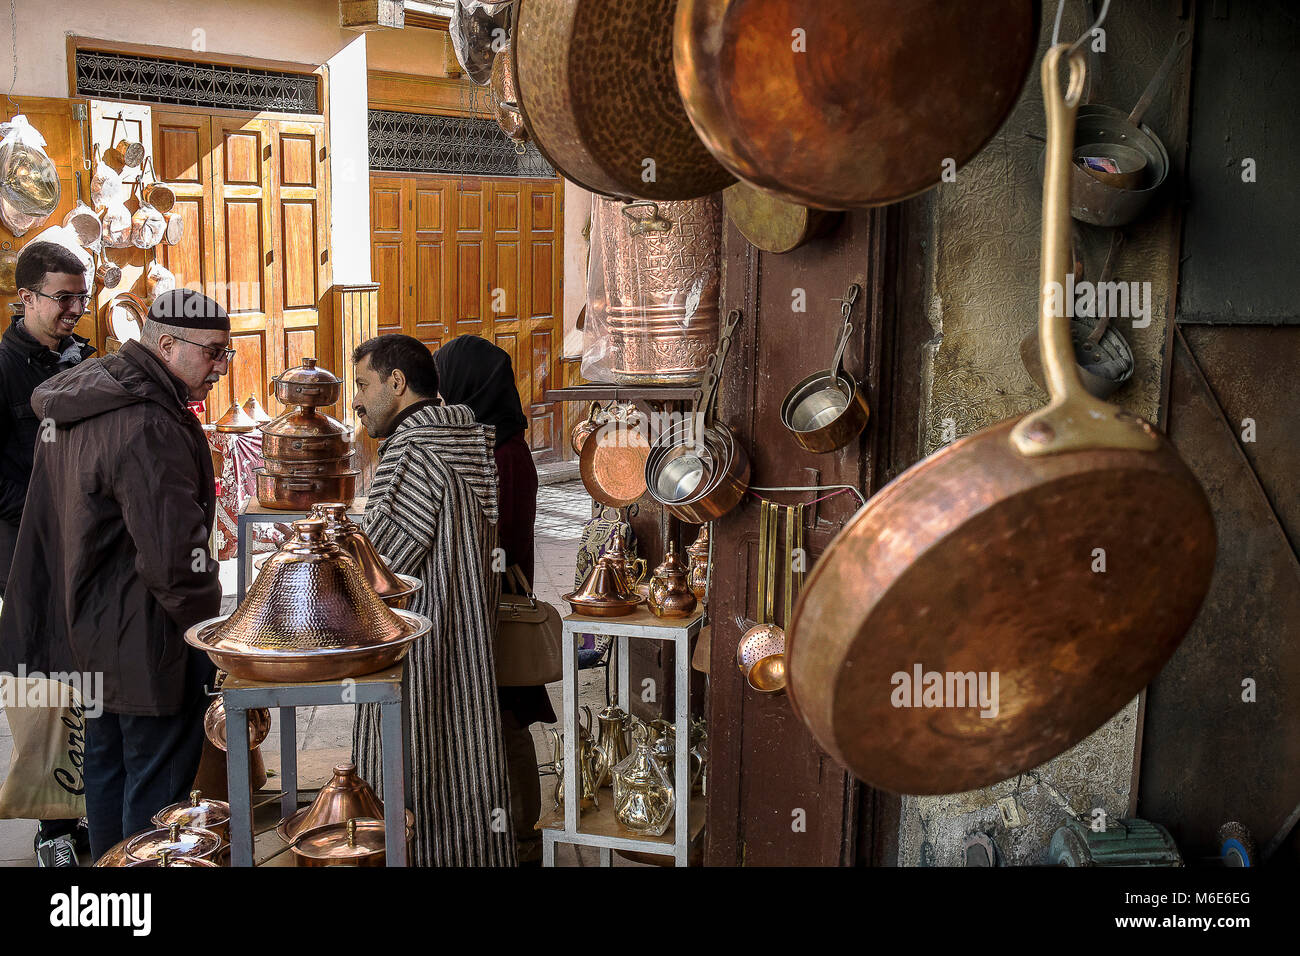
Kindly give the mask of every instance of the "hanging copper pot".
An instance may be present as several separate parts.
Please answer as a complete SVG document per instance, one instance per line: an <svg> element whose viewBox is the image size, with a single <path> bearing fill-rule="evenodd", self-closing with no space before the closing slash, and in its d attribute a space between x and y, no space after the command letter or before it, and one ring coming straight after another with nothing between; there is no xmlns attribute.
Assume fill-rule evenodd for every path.
<svg viewBox="0 0 1300 956"><path fill-rule="evenodd" d="M357 564L324 536L325 522L319 519L304 519L293 522L294 536L269 560L234 613L199 623L186 631L185 642L206 652L216 665L234 676L252 680L276 682L326 681L365 675L393 665L406 655L412 643L429 632L432 624L427 617L387 607L364 578Z"/></svg>
<svg viewBox="0 0 1300 956"><path fill-rule="evenodd" d="M326 520L326 538L340 547L357 563L368 583L390 607L406 607L423 585L417 578L392 572L367 535L348 515L348 505L336 502L315 504L311 515Z"/></svg>
<svg viewBox="0 0 1300 956"><path fill-rule="evenodd" d="M518 0L512 37L513 70L524 123L539 151L562 176L593 192L613 197L680 200L711 194L730 184L734 179L708 152L688 120L674 76L672 41L674 0L605 0L599 4L577 0Z"/></svg>
<svg viewBox="0 0 1300 956"><path fill-rule="evenodd" d="M291 844L303 833L356 818L384 819L384 807L372 788L356 771L355 765L349 762L334 766L330 781L321 789L313 802L280 822L276 831L283 842ZM406 818L409 839L414 823L414 815L407 809Z"/></svg>
<svg viewBox="0 0 1300 956"><path fill-rule="evenodd" d="M514 79L512 58L508 50L493 59L489 87L492 112L498 125L508 138L517 143L521 144L528 141L528 133L518 103L518 92Z"/></svg>

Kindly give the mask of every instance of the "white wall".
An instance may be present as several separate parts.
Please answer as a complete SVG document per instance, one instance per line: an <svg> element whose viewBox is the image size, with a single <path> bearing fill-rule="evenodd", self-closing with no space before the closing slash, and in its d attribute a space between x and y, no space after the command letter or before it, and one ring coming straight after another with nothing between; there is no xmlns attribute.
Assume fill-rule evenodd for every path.
<svg viewBox="0 0 1300 956"><path fill-rule="evenodd" d="M213 55L227 54L285 61L314 67L326 63L330 70L330 105L332 238L335 282L364 282L370 280L368 174L366 142L366 35L338 28L338 0L16 0L18 42L16 100L24 96L69 97L67 35L166 47L180 57L197 52ZM0 8L0 91L7 89L12 72L9 19Z"/></svg>

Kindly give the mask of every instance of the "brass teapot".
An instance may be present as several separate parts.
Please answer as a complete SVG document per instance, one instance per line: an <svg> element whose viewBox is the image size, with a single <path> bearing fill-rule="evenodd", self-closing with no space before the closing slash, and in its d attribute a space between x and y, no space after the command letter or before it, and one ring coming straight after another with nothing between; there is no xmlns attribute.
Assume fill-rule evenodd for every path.
<svg viewBox="0 0 1300 956"><path fill-rule="evenodd" d="M595 742L590 733L592 721L590 707L583 704L582 711L586 719L585 724L580 721L578 729L579 737L577 750L578 772L582 792L579 804L579 811L591 808L599 808L598 793L599 786L597 768L599 759L596 755ZM557 780L554 790L554 810L562 809L564 802L564 737L558 730L548 729L553 741L553 759L552 764Z"/></svg>
<svg viewBox="0 0 1300 956"><path fill-rule="evenodd" d="M655 569L649 586L648 605L654 615L661 618L686 618L695 611L698 601L689 584L689 571L679 558L676 541L670 541L665 560Z"/></svg>
<svg viewBox="0 0 1300 956"><path fill-rule="evenodd" d="M627 737L627 731L631 718L617 705L611 703L597 715L599 728L594 753L597 787L602 787L612 782L612 769L630 754Z"/></svg>

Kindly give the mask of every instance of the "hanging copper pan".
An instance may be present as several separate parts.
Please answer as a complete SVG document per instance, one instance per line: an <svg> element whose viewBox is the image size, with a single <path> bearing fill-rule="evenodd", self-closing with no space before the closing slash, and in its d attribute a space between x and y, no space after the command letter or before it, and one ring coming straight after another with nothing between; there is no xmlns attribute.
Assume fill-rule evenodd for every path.
<svg viewBox="0 0 1300 956"><path fill-rule="evenodd" d="M1064 283L1069 263L1070 181L1074 120L1085 72L1082 53L1071 55L1069 87L1063 95L1057 75L1063 44L1045 54L1041 79L1050 128L1044 193L1039 327L1051 402L1040 411L984 429L919 463L879 492L838 534L816 565L796 609L787 648L791 699L821 745L865 782L890 791L919 794L956 793L1003 780L1059 754L1110 718L1161 669L1195 618L1211 578L1216 548L1213 518L1202 488L1168 441L1142 418L1088 395L1078 378L1065 315L1054 315L1049 282ZM983 689L987 704L961 699Z"/></svg>
<svg viewBox="0 0 1300 956"><path fill-rule="evenodd" d="M566 178L591 191L617 198L685 200L716 192L734 181L702 144L686 115L673 73L673 9L678 0L517 0L510 54L522 117L527 133L550 164Z"/></svg>
<svg viewBox="0 0 1300 956"><path fill-rule="evenodd" d="M1036 52L1040 10L1038 0L984 0L959 4L950 0L718 0L682 0L677 4L674 39L677 84L693 125L712 153L731 173L786 200L826 209L874 206L904 199L937 184L946 170L966 163L993 136L1015 103Z"/></svg>
<svg viewBox="0 0 1300 956"><path fill-rule="evenodd" d="M579 461L581 480L591 497L602 504L618 508L625 507L637 501L646 493L645 468L650 449L643 418L633 407L601 425L582 443Z"/></svg>

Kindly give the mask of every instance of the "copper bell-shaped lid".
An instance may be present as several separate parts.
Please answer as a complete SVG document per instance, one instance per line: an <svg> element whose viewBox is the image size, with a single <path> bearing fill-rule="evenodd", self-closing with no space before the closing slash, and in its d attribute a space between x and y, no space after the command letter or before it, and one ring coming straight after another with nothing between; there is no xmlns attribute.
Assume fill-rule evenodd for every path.
<svg viewBox="0 0 1300 956"><path fill-rule="evenodd" d="M223 651L322 650L357 648L396 641L416 629L412 622L392 611L366 582L358 565L335 544L325 540L325 521L318 518L293 521L294 535L266 563L241 604L207 641L212 648Z"/></svg>
<svg viewBox="0 0 1300 956"><path fill-rule="evenodd" d="M146 831L125 843L125 855L131 860L144 861L158 857L160 853L167 852L174 858L183 857L205 859L215 856L221 846L221 838L210 830L183 827L176 822L167 827Z"/></svg>
<svg viewBox="0 0 1300 956"><path fill-rule="evenodd" d="M700 531L694 542L685 549L692 560L699 560L702 558L707 558L709 547L709 524L700 525Z"/></svg>
<svg viewBox="0 0 1300 956"><path fill-rule="evenodd" d="M216 423L215 427L218 432L229 433L247 433L258 427L258 423L236 402L233 402L225 413Z"/></svg>
<svg viewBox="0 0 1300 956"><path fill-rule="evenodd" d="M209 830L220 834L228 829L230 818L230 807L228 802L204 797L198 789L190 791L189 800L167 806L154 815L152 820L159 828L169 828L175 824L188 828Z"/></svg>
<svg viewBox="0 0 1300 956"><path fill-rule="evenodd" d="M282 821L277 830L284 842L292 843L303 833L326 826L343 823L352 818L384 818L383 804L368 783L356 772L355 765L349 762L334 766L330 781L322 788L313 802Z"/></svg>
<svg viewBox="0 0 1300 956"><path fill-rule="evenodd" d="M332 502L322 502L313 506L311 514L326 521L326 538L340 547L358 564L366 580L382 599L389 600L410 594L413 587L418 590L419 580L404 580L391 571L366 534L349 516L347 504Z"/></svg>
<svg viewBox="0 0 1300 956"><path fill-rule="evenodd" d="M252 418L258 427L270 422L272 418L259 402L255 394L250 394L242 407L245 414Z"/></svg>
<svg viewBox="0 0 1300 956"><path fill-rule="evenodd" d="M631 613L645 598L637 593L624 590L624 579L614 559L607 554L597 559L579 591L564 595L563 599L572 606L574 613L596 616L618 616Z"/></svg>

